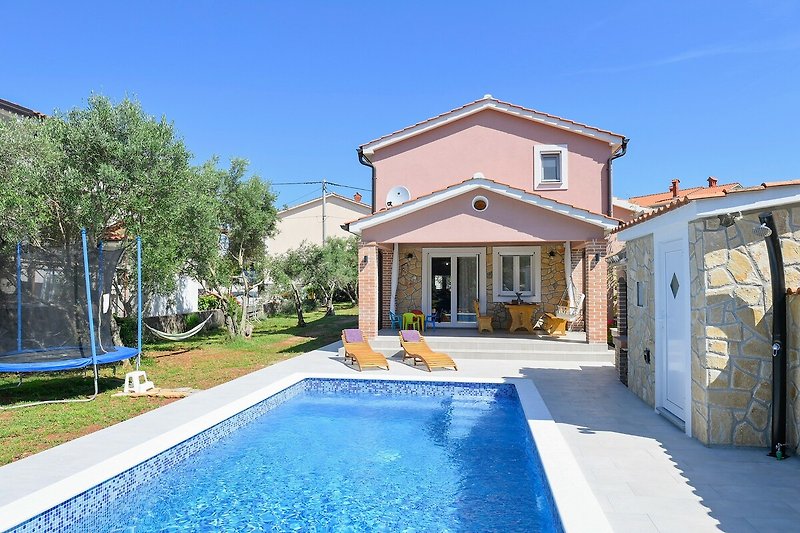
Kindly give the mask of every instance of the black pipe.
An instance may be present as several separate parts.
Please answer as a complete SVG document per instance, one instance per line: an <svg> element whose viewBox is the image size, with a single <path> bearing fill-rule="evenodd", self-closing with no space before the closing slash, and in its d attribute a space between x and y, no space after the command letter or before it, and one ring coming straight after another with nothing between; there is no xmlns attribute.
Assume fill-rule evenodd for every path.
<svg viewBox="0 0 800 533"><path fill-rule="evenodd" d="M787 456L786 431L787 366L786 303L786 293L783 260L779 237L772 212L759 214L759 220L762 226L770 230L769 235L765 236L770 269L772 296L772 357L772 419L770 456L776 456L782 458Z"/></svg>
<svg viewBox="0 0 800 533"><path fill-rule="evenodd" d="M627 147L629 140L628 138L623 138L621 146L611 155L607 162L608 186L608 216L613 217L613 200L612 177L612 162L616 159L625 156L627 152Z"/></svg>
<svg viewBox="0 0 800 533"><path fill-rule="evenodd" d="M374 166L370 160L366 156L363 152L363 148L358 148L357 151L359 163L363 165L371 168L372 199L371 205L373 214L376 212L376 197L375 193L376 187L376 170Z"/></svg>

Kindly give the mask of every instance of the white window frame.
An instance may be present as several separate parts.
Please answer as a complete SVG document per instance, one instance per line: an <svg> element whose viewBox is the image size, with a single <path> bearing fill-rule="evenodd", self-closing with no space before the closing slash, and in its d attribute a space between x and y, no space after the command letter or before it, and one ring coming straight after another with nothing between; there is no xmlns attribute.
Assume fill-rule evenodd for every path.
<svg viewBox="0 0 800 533"><path fill-rule="evenodd" d="M541 303L541 246L506 246L506 247L493 247L493 297L495 302L510 302L516 300L516 291L502 291L502 256L515 256L514 267L515 288L519 283L519 262L518 257L527 255L532 257L531 262L532 271L531 276L533 291L523 291L521 296L523 301L531 303Z"/></svg>
<svg viewBox="0 0 800 533"><path fill-rule="evenodd" d="M534 145L534 190L566 190L568 187L568 145L564 144L552 145L543 145ZM559 181L545 181L542 160L542 155L559 155Z"/></svg>

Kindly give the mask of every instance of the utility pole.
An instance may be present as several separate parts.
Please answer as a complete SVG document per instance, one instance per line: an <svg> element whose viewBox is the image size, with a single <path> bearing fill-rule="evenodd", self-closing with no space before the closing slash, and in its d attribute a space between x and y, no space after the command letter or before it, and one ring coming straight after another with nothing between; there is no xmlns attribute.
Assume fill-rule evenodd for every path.
<svg viewBox="0 0 800 533"><path fill-rule="evenodd" d="M327 183L323 177L322 182L322 243L324 247L326 240L326 205Z"/></svg>

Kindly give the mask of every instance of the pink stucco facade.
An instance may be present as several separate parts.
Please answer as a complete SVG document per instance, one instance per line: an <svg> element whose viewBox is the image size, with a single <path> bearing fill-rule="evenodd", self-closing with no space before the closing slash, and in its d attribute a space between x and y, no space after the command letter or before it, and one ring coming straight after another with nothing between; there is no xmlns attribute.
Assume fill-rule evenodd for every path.
<svg viewBox="0 0 800 533"><path fill-rule="evenodd" d="M394 186L401 185L409 189L413 199L465 180L478 172L493 180L597 213L608 213L608 180L606 167L613 148L606 142L497 111L488 109L377 150L371 159L376 169L376 204L378 209L384 208L387 192ZM562 190L534 189L534 147L538 145L568 145L568 189Z"/></svg>
<svg viewBox="0 0 800 533"><path fill-rule="evenodd" d="M532 243L569 241L584 241L605 238L602 228L538 207L529 205L494 192L478 189L440 202L409 215L363 230L361 239L366 242L391 243L434 243L438 245L458 245L486 243L527 244ZM472 199L479 195L488 199L488 206L482 213L472 209Z"/></svg>

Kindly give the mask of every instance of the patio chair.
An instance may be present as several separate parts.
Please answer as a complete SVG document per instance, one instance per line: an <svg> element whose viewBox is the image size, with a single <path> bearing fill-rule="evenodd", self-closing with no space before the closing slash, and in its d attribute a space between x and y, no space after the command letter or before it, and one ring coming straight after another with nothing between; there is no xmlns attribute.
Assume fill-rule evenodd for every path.
<svg viewBox="0 0 800 533"><path fill-rule="evenodd" d="M543 327L548 335L558 336L562 336L566 335L567 325L573 323L582 313L585 294L581 294L577 301L572 305L565 306L561 305L557 306L555 313L545 313L543 316Z"/></svg>
<svg viewBox="0 0 800 533"><path fill-rule="evenodd" d="M474 300L473 304L476 316L478 328L479 332L487 331L493 333L492 317L488 316L481 316L480 311L479 300Z"/></svg>
<svg viewBox="0 0 800 533"><path fill-rule="evenodd" d="M408 358L413 359L415 366L418 361L424 363L429 372L434 368L450 368L457 370L456 362L448 355L443 353L435 352L430 348L422 335L417 330L401 330L399 333L401 345L404 351L403 361Z"/></svg>
<svg viewBox="0 0 800 533"><path fill-rule="evenodd" d="M345 363L349 359L358 366L359 372L368 367L382 368L389 370L388 363L385 356L373 350L365 339L360 329L346 329L342 331L342 340L344 348L345 358Z"/></svg>
<svg viewBox="0 0 800 533"><path fill-rule="evenodd" d="M420 331L424 329L424 315L419 315L413 312L408 312L402 314L402 329L404 330L410 328Z"/></svg>
<svg viewBox="0 0 800 533"><path fill-rule="evenodd" d="M389 311L390 327L393 329L402 329L402 320L401 316L393 312Z"/></svg>

